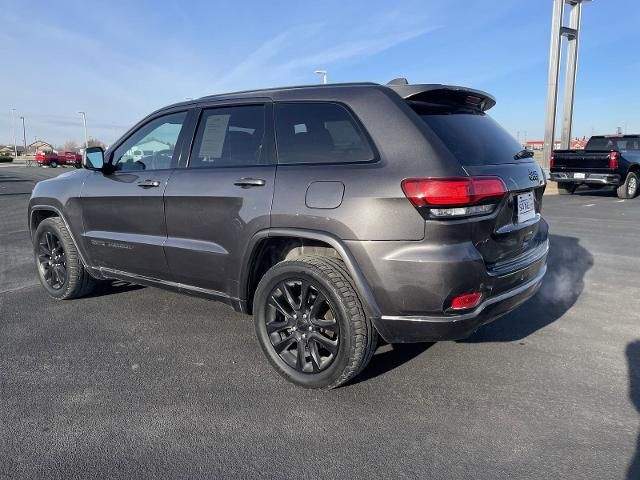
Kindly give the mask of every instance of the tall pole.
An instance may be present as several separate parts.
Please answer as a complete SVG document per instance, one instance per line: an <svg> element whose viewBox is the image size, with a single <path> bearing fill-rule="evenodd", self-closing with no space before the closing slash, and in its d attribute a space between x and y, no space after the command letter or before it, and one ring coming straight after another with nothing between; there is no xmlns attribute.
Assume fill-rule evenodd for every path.
<svg viewBox="0 0 640 480"><path fill-rule="evenodd" d="M17 132L16 117L16 110L14 107L12 110L11 108L12 114L12 128L14 144L14 154L16 158L17 156L17 142L16 137L17 135L16 130Z"/></svg>
<svg viewBox="0 0 640 480"><path fill-rule="evenodd" d="M323 84L327 84L327 80L328 72L327 70L317 70L313 72L320 75L321 75L323 79Z"/></svg>
<svg viewBox="0 0 640 480"><path fill-rule="evenodd" d="M88 146L87 128L86 125L86 116L85 112L81 111L82 112L77 112L82 115L83 121L84 130L85 144L85 153Z"/></svg>
<svg viewBox="0 0 640 480"><path fill-rule="evenodd" d="M558 91L558 80L560 64L561 34L560 34L562 23L563 11L565 0L553 0L550 44L547 89L546 114L544 132L543 161L543 167L548 169L550 160L554 145L556 114L557 97Z"/></svg>
<svg viewBox="0 0 640 480"><path fill-rule="evenodd" d="M24 151L26 155L27 146L26 141L26 135L25 120L24 116L21 116L20 119L22 120L23 132L23 137Z"/></svg>
<svg viewBox="0 0 640 480"><path fill-rule="evenodd" d="M566 69L564 89L563 120L561 136L561 149L570 149L574 99L575 95L575 86L577 75L578 49L579 43L579 31L581 15L582 3L578 3L572 6L569 18L569 28L575 30L575 34L567 36L568 40L566 64Z"/></svg>

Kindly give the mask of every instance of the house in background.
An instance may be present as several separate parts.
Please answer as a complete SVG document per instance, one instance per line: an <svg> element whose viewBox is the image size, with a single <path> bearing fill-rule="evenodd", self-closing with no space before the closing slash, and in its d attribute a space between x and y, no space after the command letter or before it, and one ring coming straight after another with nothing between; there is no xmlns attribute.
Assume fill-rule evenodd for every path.
<svg viewBox="0 0 640 480"><path fill-rule="evenodd" d="M47 142L41 140L37 140L27 146L27 154L34 154L38 152L52 152L54 149L52 145Z"/></svg>
<svg viewBox="0 0 640 480"><path fill-rule="evenodd" d="M22 155L24 150L24 147L20 146L15 147L15 149L13 145L0 145L0 156L5 157L5 156L9 156L13 157L14 155L16 150L17 150L18 156Z"/></svg>

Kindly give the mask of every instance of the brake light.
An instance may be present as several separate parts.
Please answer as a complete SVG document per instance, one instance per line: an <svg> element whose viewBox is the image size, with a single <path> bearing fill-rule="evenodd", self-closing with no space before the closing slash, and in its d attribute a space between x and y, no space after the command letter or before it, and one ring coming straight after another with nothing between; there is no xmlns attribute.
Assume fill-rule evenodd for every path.
<svg viewBox="0 0 640 480"><path fill-rule="evenodd" d="M402 188L405 194L415 207L431 206L466 206L481 203L488 200L502 197L506 192L506 188L502 180L496 177L463 177L461 178L444 178L406 179L402 181Z"/></svg>
<svg viewBox="0 0 640 480"><path fill-rule="evenodd" d="M609 155L609 169L617 169L619 165L618 159L619 155L619 152L615 151L611 151Z"/></svg>
<svg viewBox="0 0 640 480"><path fill-rule="evenodd" d="M482 293L476 292L478 293L473 293L465 294L454 297L451 301L450 310L460 310L473 308L479 305L482 298Z"/></svg>
<svg viewBox="0 0 640 480"><path fill-rule="evenodd" d="M550 168L554 168L555 164L555 159L553 155L550 158Z"/></svg>

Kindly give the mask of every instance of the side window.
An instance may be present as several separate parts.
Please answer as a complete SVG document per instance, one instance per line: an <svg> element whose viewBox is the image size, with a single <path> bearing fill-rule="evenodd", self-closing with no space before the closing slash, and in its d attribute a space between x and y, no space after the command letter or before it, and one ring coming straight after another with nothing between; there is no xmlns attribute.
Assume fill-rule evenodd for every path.
<svg viewBox="0 0 640 480"><path fill-rule="evenodd" d="M115 150L113 158L114 167L116 171L149 170L169 169L177 164L179 152L176 146L187 112L181 112L160 117L146 124L129 137L122 145Z"/></svg>
<svg viewBox="0 0 640 480"><path fill-rule="evenodd" d="M265 105L250 105L246 106L222 107L203 110L198 126L196 136L189 163L189 168L242 166L261 165L266 163L265 157L263 153L263 144L265 136Z"/></svg>
<svg viewBox="0 0 640 480"><path fill-rule="evenodd" d="M281 103L276 105L276 138L279 163L340 163L367 162L374 159L374 154L366 138L360 128L346 108L340 105L332 103Z"/></svg>

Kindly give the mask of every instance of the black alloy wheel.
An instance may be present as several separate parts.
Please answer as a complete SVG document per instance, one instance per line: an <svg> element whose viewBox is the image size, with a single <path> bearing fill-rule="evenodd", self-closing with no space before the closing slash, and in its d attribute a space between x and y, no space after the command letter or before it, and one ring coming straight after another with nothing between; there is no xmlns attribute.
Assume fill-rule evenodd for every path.
<svg viewBox="0 0 640 480"><path fill-rule="evenodd" d="M38 265L42 278L52 290L61 290L65 285L68 277L65 250L61 241L52 231L44 231L38 241Z"/></svg>
<svg viewBox="0 0 640 480"><path fill-rule="evenodd" d="M346 383L366 367L374 352L377 344L377 333L371 321L366 314L350 275L342 259L315 255L306 255L278 262L264 274L257 285L252 306L255 327L258 340L268 360L278 373L291 382L305 388L322 389L332 389Z"/></svg>
<svg viewBox="0 0 640 480"><path fill-rule="evenodd" d="M268 337L275 351L285 363L299 372L306 373L317 373L329 367L336 357L340 340L340 328L333 309L325 295L320 291L318 286L306 279L287 279L276 285L269 294L268 305L265 321Z"/></svg>

